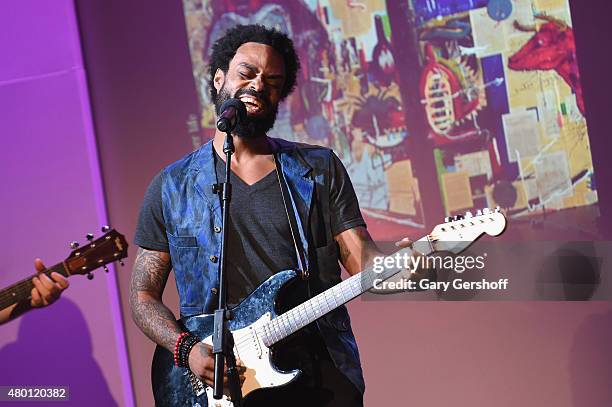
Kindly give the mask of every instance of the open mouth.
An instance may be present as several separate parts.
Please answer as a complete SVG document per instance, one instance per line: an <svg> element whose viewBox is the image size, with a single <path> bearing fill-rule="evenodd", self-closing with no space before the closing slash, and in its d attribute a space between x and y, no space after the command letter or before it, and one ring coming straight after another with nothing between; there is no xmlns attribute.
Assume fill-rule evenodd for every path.
<svg viewBox="0 0 612 407"><path fill-rule="evenodd" d="M258 99L254 97L248 95L244 95L240 97L240 99L246 106L248 110L254 112L258 112L263 110L263 103Z"/></svg>

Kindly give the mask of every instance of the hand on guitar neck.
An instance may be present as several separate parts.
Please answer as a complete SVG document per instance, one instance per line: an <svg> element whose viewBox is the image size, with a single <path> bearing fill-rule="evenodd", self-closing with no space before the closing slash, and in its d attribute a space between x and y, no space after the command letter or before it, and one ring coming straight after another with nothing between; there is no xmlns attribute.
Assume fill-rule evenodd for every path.
<svg viewBox="0 0 612 407"><path fill-rule="evenodd" d="M10 286L0 290L0 324L4 323L17 317L30 309L47 306L58 299L62 291L66 289L69 284L67 278L74 275L85 275L90 279L94 278L92 272L100 267L108 271L107 264L119 262L127 256L128 245L124 236L107 226L102 226L103 235L95 240L92 233L87 234L88 243L82 246L75 241L70 244L72 250L67 258L63 261L47 268L40 259L36 259L34 263L37 273Z"/></svg>
<svg viewBox="0 0 612 407"><path fill-rule="evenodd" d="M0 324L7 322L34 308L38 308L50 305L58 299L63 291L69 286L68 280L57 272L52 272L49 277L44 272L46 268L40 259L35 259L34 264L37 274L32 280L33 287L30 293L30 298L23 300L1 310L0 311Z"/></svg>
<svg viewBox="0 0 612 407"><path fill-rule="evenodd" d="M432 268L427 268L425 265L425 261L417 261L419 257L426 257L419 249L423 249L422 242L415 244L415 241L409 238L404 238L394 244L398 250L405 249L411 249L411 256L415 259L414 264L418 265L413 268L404 270L388 279L389 282L397 282L410 280L415 283L415 287L419 287L419 281L425 279L432 280L436 280L437 271ZM372 288L368 292L375 294L393 294L406 291L423 291L420 288L406 289Z"/></svg>

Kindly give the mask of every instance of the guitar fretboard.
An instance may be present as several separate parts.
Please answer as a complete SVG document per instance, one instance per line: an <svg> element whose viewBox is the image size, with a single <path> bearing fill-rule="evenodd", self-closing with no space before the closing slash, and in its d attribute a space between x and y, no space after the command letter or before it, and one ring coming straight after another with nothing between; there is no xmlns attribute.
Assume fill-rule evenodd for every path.
<svg viewBox="0 0 612 407"><path fill-rule="evenodd" d="M279 316L269 322L261 328L260 334L265 345L269 347L335 309L374 287L375 280L384 281L405 269L399 268L386 268L380 273L374 271L373 266L359 273L358 273ZM418 246L420 253L427 255L432 252L429 242L429 235L414 243L422 243ZM410 248L405 248L392 255L411 256L414 251Z"/></svg>
<svg viewBox="0 0 612 407"><path fill-rule="evenodd" d="M31 295L31 291L34 286L31 279L37 275L33 275L28 278L20 281L0 291L0 309L3 309L23 300L29 299ZM68 278L69 274L65 268L63 263L59 263L46 269L43 273L49 276L52 272L56 272Z"/></svg>

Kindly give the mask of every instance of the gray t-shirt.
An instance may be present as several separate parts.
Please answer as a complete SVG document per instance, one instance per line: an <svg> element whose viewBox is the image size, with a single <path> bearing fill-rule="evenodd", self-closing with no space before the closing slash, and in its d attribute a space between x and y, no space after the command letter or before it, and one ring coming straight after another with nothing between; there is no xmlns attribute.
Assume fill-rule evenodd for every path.
<svg viewBox="0 0 612 407"><path fill-rule="evenodd" d="M228 304L234 305L240 302L260 284L275 273L284 270L297 268L297 258L276 172L273 171L252 185L248 185L233 173L231 177L232 187L232 198L230 206L230 224L228 234L228 268L227 272L229 297ZM167 236L164 225L161 194L161 174L158 174L151 183L145 195L139 218L135 236L135 243L144 248L169 252ZM333 154L334 174L336 178L331 184L334 189L330 194L334 202L330 202L331 214L331 227L334 235L351 228L365 225L359 209L354 191L347 174L339 159ZM225 176L224 160L215 155L217 179L223 180Z"/></svg>

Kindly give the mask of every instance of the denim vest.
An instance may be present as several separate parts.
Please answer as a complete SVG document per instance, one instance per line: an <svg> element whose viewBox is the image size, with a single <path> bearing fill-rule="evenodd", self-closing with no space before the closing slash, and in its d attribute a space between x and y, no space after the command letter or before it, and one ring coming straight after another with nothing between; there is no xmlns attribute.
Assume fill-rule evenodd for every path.
<svg viewBox="0 0 612 407"><path fill-rule="evenodd" d="M162 194L163 214L175 278L180 300L180 312L182 317L213 312L217 304L218 272L221 241L222 211L219 196L213 193L212 185L221 181L216 179L212 141L162 170ZM329 202L331 150L322 147L297 144L279 139L271 139L277 147L278 156L288 189L290 204L296 214L300 238L307 258L310 274L309 284L312 296L341 282L338 260L338 247L332 235L330 227ZM344 305L317 321L317 325L335 364L363 394L365 387L356 342L351 328L349 316Z"/></svg>

